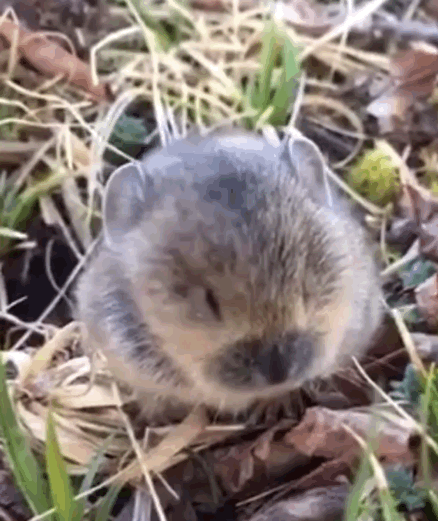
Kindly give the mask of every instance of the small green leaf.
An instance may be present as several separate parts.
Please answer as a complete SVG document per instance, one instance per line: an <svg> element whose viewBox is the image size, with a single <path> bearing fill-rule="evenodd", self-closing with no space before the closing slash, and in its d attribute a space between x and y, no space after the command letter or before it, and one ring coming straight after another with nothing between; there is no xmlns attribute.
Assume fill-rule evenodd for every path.
<svg viewBox="0 0 438 521"><path fill-rule="evenodd" d="M132 116L127 116L126 114L122 114L118 120L109 141L113 144L120 143L143 143L148 133L145 125L143 119Z"/></svg>
<svg viewBox="0 0 438 521"><path fill-rule="evenodd" d="M405 369L404 376L402 381L394 381L390 382L393 389L390 393L390 395L393 399L407 402L411 408L416 409L420 403L421 394L423 389L423 384L417 372L412 364L408 364Z"/></svg>
<svg viewBox="0 0 438 521"><path fill-rule="evenodd" d="M121 152L122 152L130 156L135 157L142 151L146 138L150 132L143 118L139 118L122 114L117 121L108 142ZM107 149L105 153L105 160L118 166L121 159L119 154L113 150Z"/></svg>
<svg viewBox="0 0 438 521"><path fill-rule="evenodd" d="M402 467L396 467L386 471L386 474L390 489L393 496L398 505L403 505L410 511L411 511L425 507L425 500L427 495L426 491L415 487L412 475L408 470Z"/></svg>
<svg viewBox="0 0 438 521"><path fill-rule="evenodd" d="M53 417L50 411L47 420L46 462L47 466L47 470L51 491L52 500L59 518L63 521L71 521L74 517L76 505L70 479L67 472L65 463L60 450L57 438Z"/></svg>
<svg viewBox="0 0 438 521"><path fill-rule="evenodd" d="M419 257L406 264L403 268L399 270L399 275L402 280L404 289L415 288L434 274L436 273L436 268L432 262L422 257Z"/></svg>

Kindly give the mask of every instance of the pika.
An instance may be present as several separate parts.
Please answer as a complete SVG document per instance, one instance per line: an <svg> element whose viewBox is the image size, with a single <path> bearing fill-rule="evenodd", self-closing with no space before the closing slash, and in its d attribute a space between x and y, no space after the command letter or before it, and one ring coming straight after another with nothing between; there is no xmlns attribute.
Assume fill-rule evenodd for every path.
<svg viewBox="0 0 438 521"><path fill-rule="evenodd" d="M241 412L258 400L276 398L316 377L332 374L352 355L362 355L382 319L381 294L377 269L364 233L344 200L335 192L328 194L324 163L317 146L298 132L277 147L254 133L224 132L208 137L192 136L150 153L140 161L122 166L112 174L106 186L103 204L103 239L101 249L86 269L77 286L78 318L87 326L89 351L102 350L114 375L137 391L145 415L154 415L159 403L175 403L188 406L200 403L228 412Z"/></svg>

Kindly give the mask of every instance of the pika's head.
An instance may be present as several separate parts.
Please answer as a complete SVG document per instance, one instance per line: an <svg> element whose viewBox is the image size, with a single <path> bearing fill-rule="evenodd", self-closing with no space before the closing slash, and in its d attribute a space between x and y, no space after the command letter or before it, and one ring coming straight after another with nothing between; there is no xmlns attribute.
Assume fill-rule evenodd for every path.
<svg viewBox="0 0 438 521"><path fill-rule="evenodd" d="M241 134L183 141L146 157L144 161L122 167L109 179L104 204L105 240L123 263L126 278L143 317L158 344L183 371L199 398L210 404L239 409L255 398L272 396L300 385L310 378L333 371L347 354L358 354L366 345L380 318L379 291L375 268L364 242L360 228L332 194L328 204L324 180L324 165L317 148L302 136L281 147L274 147L261 138Z"/></svg>

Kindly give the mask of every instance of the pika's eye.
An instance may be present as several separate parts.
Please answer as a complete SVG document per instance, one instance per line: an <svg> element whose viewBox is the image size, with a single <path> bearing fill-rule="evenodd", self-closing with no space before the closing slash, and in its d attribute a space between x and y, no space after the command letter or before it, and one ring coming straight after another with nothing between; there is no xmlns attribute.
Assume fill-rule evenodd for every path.
<svg viewBox="0 0 438 521"><path fill-rule="evenodd" d="M176 295L185 299L187 298L189 293L189 289L188 285L184 284L176 284L173 286L173 290Z"/></svg>
<svg viewBox="0 0 438 521"><path fill-rule="evenodd" d="M205 300L210 309L214 315L218 320L221 320L221 312L219 303L214 293L211 289L207 289L205 295Z"/></svg>

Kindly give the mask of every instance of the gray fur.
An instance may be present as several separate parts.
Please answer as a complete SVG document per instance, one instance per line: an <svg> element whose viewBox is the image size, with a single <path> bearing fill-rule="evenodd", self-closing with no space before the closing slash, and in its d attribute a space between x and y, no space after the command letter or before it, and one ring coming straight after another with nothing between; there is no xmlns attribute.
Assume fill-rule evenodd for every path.
<svg viewBox="0 0 438 521"><path fill-rule="evenodd" d="M140 162L119 168L112 176L106 188L104 204L104 245L79 282L77 293L79 317L88 326L90 350L99 348L105 353L116 376L130 384L139 392L146 414L155 415L157 400L189 404L201 402L228 410L240 411L259 398L275 397L315 377L332 373L351 355L362 355L381 319L380 292L377 271L362 229L336 195L328 202L324 182L324 165L317 147L304 138L277 148L256 135L231 133L204 139L196 135L148 155Z"/></svg>

